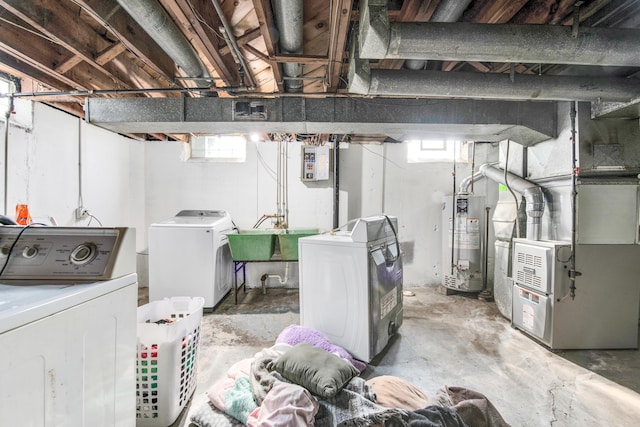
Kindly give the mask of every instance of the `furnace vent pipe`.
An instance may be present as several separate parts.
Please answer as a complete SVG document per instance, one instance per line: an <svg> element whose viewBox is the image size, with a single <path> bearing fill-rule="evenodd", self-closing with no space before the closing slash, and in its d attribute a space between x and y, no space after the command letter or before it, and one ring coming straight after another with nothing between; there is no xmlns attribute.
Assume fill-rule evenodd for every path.
<svg viewBox="0 0 640 427"><path fill-rule="evenodd" d="M304 4L303 0L274 0L274 8L279 34L279 42L282 53L287 54L303 54L303 14ZM284 76L293 78L302 76L302 65L298 63L286 63L282 64ZM285 82L285 88L286 92L303 92L302 80L298 79L287 79Z"/></svg>
<svg viewBox="0 0 640 427"><path fill-rule="evenodd" d="M184 71L188 77L210 77L208 72L195 53L192 47L188 42L170 17L157 0L117 0L120 5Z"/></svg>
<svg viewBox="0 0 640 427"><path fill-rule="evenodd" d="M512 80L509 74L497 73L449 72L422 70L418 71L370 69L364 60L359 60L352 55L349 74L349 92L366 95L387 96L414 96L458 98L520 100L610 101L629 102L640 94L640 79L624 78L601 78L589 76L530 75L526 74L516 74Z"/></svg>
<svg viewBox="0 0 640 427"><path fill-rule="evenodd" d="M532 240L541 240L541 220L544 210L544 195L541 187L512 173L506 172L508 185L515 191L523 195L526 202L527 223L526 238ZM505 178L505 170L488 164L483 164L475 174L464 179L460 185L460 193L468 193L470 183L484 176L495 182L506 185Z"/></svg>
<svg viewBox="0 0 640 427"><path fill-rule="evenodd" d="M640 52L637 46L640 39L640 30L627 28L580 27L577 37L572 37L572 27L560 25L537 25L491 24L461 22L449 23L442 22L412 23L388 22L386 2L379 0L367 0L361 10L359 46L362 59L405 59L490 62L563 64L609 66L640 66Z"/></svg>

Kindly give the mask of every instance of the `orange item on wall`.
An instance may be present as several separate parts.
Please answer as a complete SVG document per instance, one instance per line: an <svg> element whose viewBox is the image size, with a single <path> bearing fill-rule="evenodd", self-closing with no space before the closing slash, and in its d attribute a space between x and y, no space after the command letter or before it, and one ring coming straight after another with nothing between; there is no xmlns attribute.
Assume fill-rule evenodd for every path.
<svg viewBox="0 0 640 427"><path fill-rule="evenodd" d="M28 204L17 204L16 207L16 222L21 225L28 225L32 223L32 218L29 212Z"/></svg>

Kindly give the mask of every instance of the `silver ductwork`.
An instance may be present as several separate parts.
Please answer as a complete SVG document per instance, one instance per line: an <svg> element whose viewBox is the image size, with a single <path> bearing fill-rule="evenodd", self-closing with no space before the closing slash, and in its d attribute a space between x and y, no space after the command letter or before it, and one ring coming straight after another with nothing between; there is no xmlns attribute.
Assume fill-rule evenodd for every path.
<svg viewBox="0 0 640 427"><path fill-rule="evenodd" d="M490 164L485 164L480 167L478 172L471 176L464 179L460 185L460 193L468 193L471 182L483 177L487 177L493 181L504 185L508 185L512 190L523 195L526 202L527 223L526 234L526 238L533 240L541 240L541 220L544 210L544 195L541 187L512 173L507 172L507 181L505 181L505 171Z"/></svg>
<svg viewBox="0 0 640 427"><path fill-rule="evenodd" d="M214 129L218 133L230 132L368 134L382 134L398 140L410 139L425 134L444 136L450 135L460 139L494 142L509 140L528 146L556 137L556 104L551 102L512 102L469 100L426 100L413 98L397 99L361 99L357 97L309 98L291 96L272 98L119 98L115 99L92 97L87 100L85 110L86 121L119 133L206 133Z"/></svg>
<svg viewBox="0 0 640 427"><path fill-rule="evenodd" d="M274 0L274 8L279 34L280 49L283 54L303 54L303 14L304 4L303 0ZM285 82L285 88L286 92L302 92L303 88L302 80L294 78L302 76L302 65L298 63L283 63L283 74L288 78Z"/></svg>
<svg viewBox="0 0 640 427"><path fill-rule="evenodd" d="M433 14L429 22L454 22L458 21L469 4L472 0L441 0ZM415 70L425 69L427 61L426 60L406 59L404 65L406 69Z"/></svg>
<svg viewBox="0 0 640 427"><path fill-rule="evenodd" d="M370 69L366 61L352 57L349 73L349 92L367 95L392 96L417 96L484 99L590 101L598 102L603 101L628 102L640 95L640 80L615 77L605 79L591 76L562 76L517 74L511 78L507 73L487 73L428 71L394 70Z"/></svg>
<svg viewBox="0 0 640 427"><path fill-rule="evenodd" d="M455 22L459 20L463 13L471 2L471 0L441 0L433 14L429 22Z"/></svg>
<svg viewBox="0 0 640 427"><path fill-rule="evenodd" d="M439 22L417 23L388 22L386 0L364 0L361 11L359 38L360 57L370 59L401 59L530 63L568 64L606 66L640 66L640 52L636 46L640 37L640 30L627 28L580 27L577 37L572 37L572 26L485 24L460 22L450 23Z"/></svg>
<svg viewBox="0 0 640 427"><path fill-rule="evenodd" d="M188 77L210 77L208 72L195 53L193 48L188 42L170 17L157 0L117 0L120 5L153 39L174 61L176 64L182 68Z"/></svg>

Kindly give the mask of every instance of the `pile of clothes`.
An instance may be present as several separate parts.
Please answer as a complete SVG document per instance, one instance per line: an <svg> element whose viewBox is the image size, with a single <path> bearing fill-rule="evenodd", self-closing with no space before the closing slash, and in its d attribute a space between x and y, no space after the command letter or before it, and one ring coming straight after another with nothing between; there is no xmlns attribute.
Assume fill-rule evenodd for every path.
<svg viewBox="0 0 640 427"><path fill-rule="evenodd" d="M505 427L509 426L488 399L480 393L460 387L444 387L431 399L417 387L402 378L391 376L379 376L366 380L359 375L367 365L355 359L344 349L331 343L321 332L297 325L290 325L281 332L273 346L262 350L253 356L235 363L228 371L226 376L215 383L207 391L209 402L196 410L191 417L191 423L199 427L272 426L339 426L490 427Z"/></svg>

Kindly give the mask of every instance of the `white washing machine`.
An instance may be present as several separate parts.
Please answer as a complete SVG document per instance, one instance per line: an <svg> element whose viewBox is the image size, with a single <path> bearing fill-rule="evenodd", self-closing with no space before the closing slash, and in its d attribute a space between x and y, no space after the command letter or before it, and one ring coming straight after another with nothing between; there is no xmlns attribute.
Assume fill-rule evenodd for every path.
<svg viewBox="0 0 640 427"><path fill-rule="evenodd" d="M175 296L204 297L204 309L212 310L230 290L233 282L233 263L226 234L235 232L233 223L229 214L222 210L183 210L174 217L151 225L149 231L149 300L153 301Z"/></svg>
<svg viewBox="0 0 640 427"><path fill-rule="evenodd" d="M135 230L123 228L0 227L0 358L0 426L135 426L135 371L137 292L135 245Z"/></svg>
<svg viewBox="0 0 640 427"><path fill-rule="evenodd" d="M397 217L380 215L351 221L347 228L329 233L299 239L300 301L300 324L323 332L331 342L348 350L356 359L369 362L385 348L391 336L395 334L402 323L403 315L402 290L403 286L403 270L397 235Z"/></svg>

